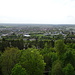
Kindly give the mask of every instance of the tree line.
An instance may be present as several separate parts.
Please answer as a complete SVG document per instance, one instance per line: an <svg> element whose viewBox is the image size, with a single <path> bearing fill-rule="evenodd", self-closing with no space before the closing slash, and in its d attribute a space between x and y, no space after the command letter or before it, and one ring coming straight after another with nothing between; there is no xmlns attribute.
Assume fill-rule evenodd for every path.
<svg viewBox="0 0 75 75"><path fill-rule="evenodd" d="M29 41L29 40L25 42L21 39L17 41L18 40L14 40L14 41L13 45L12 42L8 44L10 45L8 46L6 46L7 45L9 45L5 43L9 41L5 40L4 38L1 43L3 43L4 41L5 45L5 46L3 44L4 50L1 50L0 53L0 74L3 75L75 75L75 44L73 43L65 43L65 41L63 40L55 40L57 41L49 40L51 41L47 40L41 41L34 40L36 41ZM24 48L24 44L28 46L25 46L28 48ZM21 45L22 43L22 47Z"/></svg>

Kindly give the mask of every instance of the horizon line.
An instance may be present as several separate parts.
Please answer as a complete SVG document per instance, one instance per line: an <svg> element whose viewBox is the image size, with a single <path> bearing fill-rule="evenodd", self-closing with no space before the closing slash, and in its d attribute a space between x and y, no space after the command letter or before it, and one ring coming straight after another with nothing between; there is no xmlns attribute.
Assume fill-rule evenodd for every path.
<svg viewBox="0 0 75 75"><path fill-rule="evenodd" d="M38 25L42 24L40 25L44 24L43 25L45 24L50 25L48 24L53 25L61 25L59 24L64 25L66 25L64 24L69 25L75 25L75 24L71 24L65 23L66 24L62 23L58 24L54 24L48 23L50 24L44 23L0 23L1 24L37 24L35 25L40 24Z"/></svg>

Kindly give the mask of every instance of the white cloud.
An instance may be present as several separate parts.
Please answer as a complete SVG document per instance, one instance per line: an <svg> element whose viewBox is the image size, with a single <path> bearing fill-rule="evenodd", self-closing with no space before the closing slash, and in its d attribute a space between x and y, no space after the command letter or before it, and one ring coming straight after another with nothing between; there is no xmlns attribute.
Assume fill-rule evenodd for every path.
<svg viewBox="0 0 75 75"><path fill-rule="evenodd" d="M0 3L0 23L4 22L13 23L11 22L15 23L75 23L75 22L74 22L75 18L68 17L70 18L68 20L67 16L71 16L75 17L75 1L73 0L1 0Z"/></svg>

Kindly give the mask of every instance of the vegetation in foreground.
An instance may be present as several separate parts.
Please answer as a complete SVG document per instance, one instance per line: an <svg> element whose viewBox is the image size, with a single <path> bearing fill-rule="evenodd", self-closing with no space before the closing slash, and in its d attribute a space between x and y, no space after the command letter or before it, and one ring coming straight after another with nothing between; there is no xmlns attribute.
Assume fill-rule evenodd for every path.
<svg viewBox="0 0 75 75"><path fill-rule="evenodd" d="M4 49L1 50L0 55L0 75L47 75L45 74L50 75L75 75L75 44L73 43L63 43L66 41L62 40L56 40L55 42L51 41L45 41L45 39L42 43L42 41L40 42L39 40L39 43L36 39L35 43L33 40L33 42L27 41L29 42L26 42L28 46L25 48L23 48L23 42L24 44L23 40L16 42L13 45L12 43L10 44L14 46L10 46L9 44L5 44L9 41L3 40L3 42L0 42L1 43L3 43L4 47L3 45ZM1 44L0 46L0 50L2 48Z"/></svg>

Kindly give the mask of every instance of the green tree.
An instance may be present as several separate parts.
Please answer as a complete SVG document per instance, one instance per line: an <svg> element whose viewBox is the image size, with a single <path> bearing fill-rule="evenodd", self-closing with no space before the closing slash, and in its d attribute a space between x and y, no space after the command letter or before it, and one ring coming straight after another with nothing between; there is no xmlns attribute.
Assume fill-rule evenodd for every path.
<svg viewBox="0 0 75 75"><path fill-rule="evenodd" d="M46 62L45 70L48 71L51 69L52 65L52 64L57 58L57 53L53 51L55 51L54 48L49 48L48 43L46 42L43 50L42 48L40 51L41 55L42 54L44 58L45 64Z"/></svg>
<svg viewBox="0 0 75 75"><path fill-rule="evenodd" d="M45 66L45 64L43 58L43 57L37 49L30 48L28 49L23 51L21 58L20 62L21 60L20 64L23 66L21 67L24 67L29 75L43 75L44 70Z"/></svg>
<svg viewBox="0 0 75 75"><path fill-rule="evenodd" d="M65 65L67 66L63 68L64 75L75 75L74 67L69 63L70 64Z"/></svg>
<svg viewBox="0 0 75 75"><path fill-rule="evenodd" d="M59 60L58 60L54 62L52 66L52 68L51 75L63 75L62 68L62 62Z"/></svg>
<svg viewBox="0 0 75 75"><path fill-rule="evenodd" d="M1 64L0 64L0 75L2 75L2 70L1 72L2 67ZM1 59L2 52L0 52L0 63L1 63Z"/></svg>
<svg viewBox="0 0 75 75"><path fill-rule="evenodd" d="M13 68L11 72L11 75L27 75L25 68L23 68L20 64L16 64Z"/></svg>
<svg viewBox="0 0 75 75"><path fill-rule="evenodd" d="M44 56L44 60L46 64L45 69L47 71L48 71L52 68L52 64L56 59L57 61L57 54L53 52L50 52L43 55Z"/></svg>
<svg viewBox="0 0 75 75"><path fill-rule="evenodd" d="M19 59L21 55L21 51L17 48L7 48L4 52L1 57L1 60L2 72L4 75L10 75L11 71L11 70L15 64L19 62Z"/></svg>
<svg viewBox="0 0 75 75"><path fill-rule="evenodd" d="M59 60L63 60L63 56L66 51L66 48L63 40L57 40L55 43L55 49L58 56Z"/></svg>
<svg viewBox="0 0 75 75"><path fill-rule="evenodd" d="M0 49L2 52L6 49L4 48L10 47L10 45L8 41L3 38L2 41L1 43L0 41Z"/></svg>
<svg viewBox="0 0 75 75"><path fill-rule="evenodd" d="M55 48L58 54L59 55L63 54L65 51L65 45L63 41L61 40L57 40L55 43Z"/></svg>
<svg viewBox="0 0 75 75"><path fill-rule="evenodd" d="M69 63L73 65L74 68L75 66L75 50L71 48L67 48L67 50L64 54L63 56L64 56L63 60L64 58L64 63L63 61L64 65L65 66Z"/></svg>
<svg viewBox="0 0 75 75"><path fill-rule="evenodd" d="M21 40L18 39L17 40L13 40L12 39L11 44L13 47L18 47L21 51L24 47L24 43L23 39L19 39Z"/></svg>

